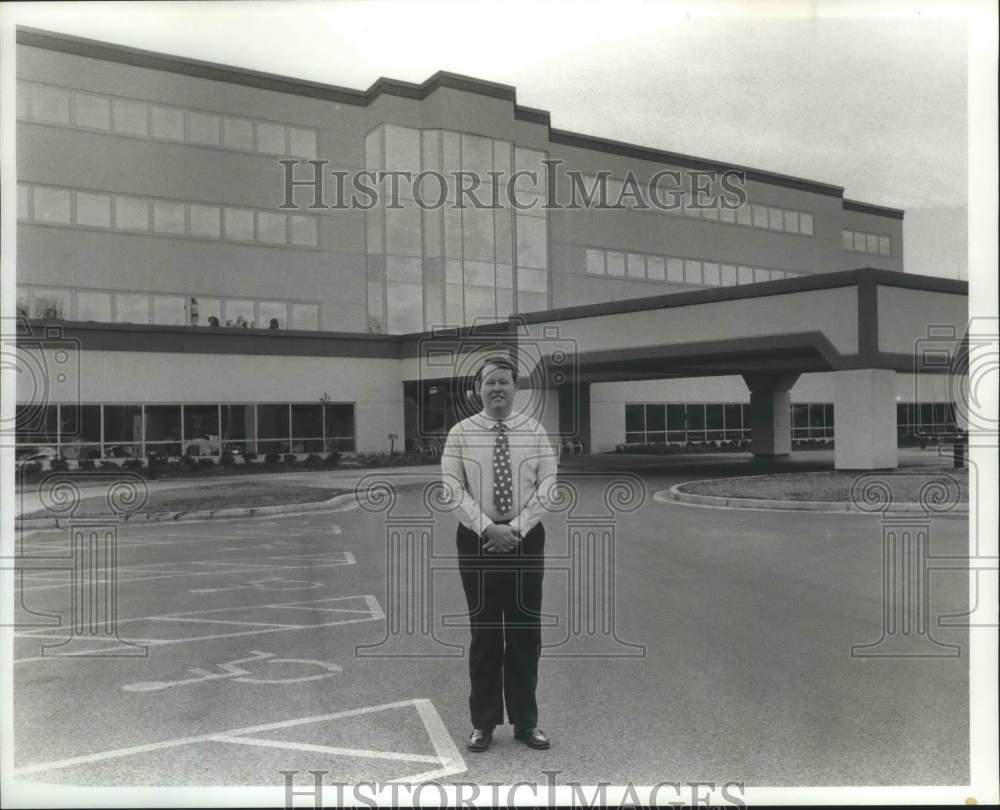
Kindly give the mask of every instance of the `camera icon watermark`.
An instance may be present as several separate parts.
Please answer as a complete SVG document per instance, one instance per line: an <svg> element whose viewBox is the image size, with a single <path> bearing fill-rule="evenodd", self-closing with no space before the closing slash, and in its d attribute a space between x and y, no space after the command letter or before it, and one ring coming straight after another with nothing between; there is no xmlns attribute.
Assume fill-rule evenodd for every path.
<svg viewBox="0 0 1000 810"><path fill-rule="evenodd" d="M63 426L80 424L80 418L73 418L81 403L81 348L79 340L66 337L61 326L48 324L33 327L25 318L4 318L0 323L0 367L3 371L5 385L12 384L17 402L13 418L0 418L0 443L5 446L40 444L55 444L60 426L57 421L61 419ZM61 434L73 438L72 431L64 429Z"/></svg>

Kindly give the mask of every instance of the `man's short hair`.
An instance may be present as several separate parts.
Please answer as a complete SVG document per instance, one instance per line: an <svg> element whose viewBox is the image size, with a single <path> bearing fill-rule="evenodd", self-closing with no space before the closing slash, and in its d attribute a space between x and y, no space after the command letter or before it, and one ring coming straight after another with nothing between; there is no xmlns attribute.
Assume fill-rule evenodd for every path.
<svg viewBox="0 0 1000 810"><path fill-rule="evenodd" d="M475 387L478 388L481 383L485 368L490 365L508 370L511 374L513 380L516 384L518 377L516 366L509 356L505 355L492 355L485 358L480 365L476 373L474 380Z"/></svg>

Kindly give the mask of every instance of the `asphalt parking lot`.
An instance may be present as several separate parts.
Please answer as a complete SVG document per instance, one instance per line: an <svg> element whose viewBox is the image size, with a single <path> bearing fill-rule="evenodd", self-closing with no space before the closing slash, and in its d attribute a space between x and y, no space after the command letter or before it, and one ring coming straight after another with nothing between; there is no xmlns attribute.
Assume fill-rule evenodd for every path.
<svg viewBox="0 0 1000 810"><path fill-rule="evenodd" d="M539 684L540 724L553 741L550 751L531 751L499 728L495 745L485 754L469 754L462 590L453 564L454 519L426 512L420 482L400 486L392 512L348 507L341 511L231 520L124 525L118 528L117 639L85 627L70 639L70 573L60 570L24 572L15 649L15 779L74 785L282 785L281 770L326 770L328 781L546 782L544 771L560 771L559 782L739 781L749 785L962 784L968 781L968 656L962 621L939 627L938 617L961 613L968 602L967 573L931 570L926 598L930 630L911 629L920 656L851 656L852 645L871 644L883 637L883 521L877 516L708 509L653 501L651 493L683 480L732 473L732 467L708 460L687 467L649 461L638 474L646 493L638 507L618 510L604 496L616 470L566 471L577 490L577 507L547 519L544 642ZM429 569L408 557L408 576L422 578L408 609L387 557L390 535L414 548L429 537ZM924 522L931 556L961 555L967 550L967 519L940 516ZM66 529L25 533L23 553L57 555L71 551ZM592 544L611 537L615 554L578 568L571 535Z"/></svg>

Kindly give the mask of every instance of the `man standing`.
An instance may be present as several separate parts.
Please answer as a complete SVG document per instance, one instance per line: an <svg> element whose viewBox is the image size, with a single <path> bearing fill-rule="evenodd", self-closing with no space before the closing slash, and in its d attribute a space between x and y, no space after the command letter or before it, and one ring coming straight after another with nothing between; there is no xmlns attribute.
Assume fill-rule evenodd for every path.
<svg viewBox="0 0 1000 810"><path fill-rule="evenodd" d="M549 740L537 726L536 684L541 641L540 618L544 564L544 530L540 520L549 502L548 493L556 478L556 454L541 424L526 415L513 413L518 374L509 357L488 357L476 375L476 388L484 404L481 412L453 426L442 454L442 476L460 516L457 539L460 573L470 615L471 641L469 652L470 708L473 731L467 744L471 751L485 751L492 743L494 726L504 723L504 704L516 738L534 749L549 748Z"/></svg>

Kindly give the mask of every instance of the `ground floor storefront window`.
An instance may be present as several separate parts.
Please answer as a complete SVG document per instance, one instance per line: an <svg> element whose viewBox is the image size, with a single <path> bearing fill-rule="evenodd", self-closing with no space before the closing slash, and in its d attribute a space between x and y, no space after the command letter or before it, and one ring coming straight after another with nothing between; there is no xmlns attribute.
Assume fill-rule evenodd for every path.
<svg viewBox="0 0 1000 810"><path fill-rule="evenodd" d="M16 414L16 458L80 460L110 458L141 458L149 455L176 456L219 456L224 450L233 453L307 453L352 452L356 450L355 404L328 401L320 403L245 403L149 404L19 405Z"/></svg>

